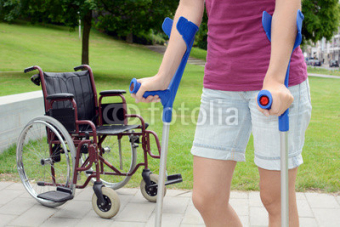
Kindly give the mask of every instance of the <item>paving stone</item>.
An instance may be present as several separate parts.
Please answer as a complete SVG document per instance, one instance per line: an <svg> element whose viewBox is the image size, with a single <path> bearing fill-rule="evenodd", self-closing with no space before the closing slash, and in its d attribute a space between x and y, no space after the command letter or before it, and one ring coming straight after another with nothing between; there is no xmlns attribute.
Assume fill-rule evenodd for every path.
<svg viewBox="0 0 340 227"><path fill-rule="evenodd" d="M300 227L318 227L317 223L315 219L316 218L299 218L299 221Z"/></svg>
<svg viewBox="0 0 340 227"><path fill-rule="evenodd" d="M9 202L19 196L25 192L22 190L9 190L5 189L0 191L0 204L5 204Z"/></svg>
<svg viewBox="0 0 340 227"><path fill-rule="evenodd" d="M306 196L311 208L340 208L340 206L333 195L316 193L305 193Z"/></svg>
<svg viewBox="0 0 340 227"><path fill-rule="evenodd" d="M265 209L266 208L260 207L250 207L250 226L268 226L268 214Z"/></svg>
<svg viewBox="0 0 340 227"><path fill-rule="evenodd" d="M25 191L24 185L21 183L16 183L12 184L7 187L6 186L6 190L23 190L24 189Z"/></svg>
<svg viewBox="0 0 340 227"><path fill-rule="evenodd" d="M180 227L203 227L206 225L202 224L181 224Z"/></svg>
<svg viewBox="0 0 340 227"><path fill-rule="evenodd" d="M337 201L340 206L340 196L336 196Z"/></svg>
<svg viewBox="0 0 340 227"><path fill-rule="evenodd" d="M163 201L163 213L176 214L184 214L184 213L186 210L190 199L189 198L173 197L165 197Z"/></svg>
<svg viewBox="0 0 340 227"><path fill-rule="evenodd" d="M148 202L144 197L141 192L142 191L138 190L131 200L132 203L136 203L145 204L147 202Z"/></svg>
<svg viewBox="0 0 340 227"><path fill-rule="evenodd" d="M297 200L297 204L299 217L314 217L311 207L310 208L309 204L307 200Z"/></svg>
<svg viewBox="0 0 340 227"><path fill-rule="evenodd" d="M68 227L74 227L79 221L80 223L80 219L61 218L54 217L52 217L44 222L41 226L42 227L61 227L59 226Z"/></svg>
<svg viewBox="0 0 340 227"><path fill-rule="evenodd" d="M52 208L46 207L40 204L37 204L14 220L9 223L10 225L19 226L39 226L47 220L55 213L60 209L58 208Z"/></svg>
<svg viewBox="0 0 340 227"><path fill-rule="evenodd" d="M116 190L115 190L119 196L122 195L127 195L132 196L134 195L139 191L141 190L138 188L121 188Z"/></svg>
<svg viewBox="0 0 340 227"><path fill-rule="evenodd" d="M247 199L230 199L229 201L231 206L232 206L238 215L248 216L249 214L249 200Z"/></svg>
<svg viewBox="0 0 340 227"><path fill-rule="evenodd" d="M249 194L248 192L236 191L231 191L230 195L230 199L247 199L249 198Z"/></svg>
<svg viewBox="0 0 340 227"><path fill-rule="evenodd" d="M297 192L296 195L296 199L299 200L306 200L306 198L305 193L299 192Z"/></svg>
<svg viewBox="0 0 340 227"><path fill-rule="evenodd" d="M166 197L188 197L190 196L191 198L191 190L167 190Z"/></svg>
<svg viewBox="0 0 340 227"><path fill-rule="evenodd" d="M260 197L260 193L259 192L255 192L251 191L253 192L249 192L249 206L252 207L263 207L263 205Z"/></svg>
<svg viewBox="0 0 340 227"><path fill-rule="evenodd" d="M14 215L0 214L0 226L8 226L7 224L14 219L18 217L19 216Z"/></svg>
<svg viewBox="0 0 340 227"><path fill-rule="evenodd" d="M84 189L76 189L76 191L75 198L72 200L77 200L77 201L81 200L83 201L87 201L91 200L94 193L93 189L91 188L93 187L87 187Z"/></svg>
<svg viewBox="0 0 340 227"><path fill-rule="evenodd" d="M183 214L175 214L163 213L162 216L162 227L179 227L181 223L183 216ZM154 227L155 225L155 214L154 212L146 224L145 227Z"/></svg>
<svg viewBox="0 0 340 227"><path fill-rule="evenodd" d="M67 202L62 206L60 207L59 211L57 211L54 215L55 218L61 218L78 219L83 218L92 208L92 202L91 200L87 201L81 201L71 200Z"/></svg>
<svg viewBox="0 0 340 227"><path fill-rule="evenodd" d="M128 203L133 202L133 197L135 196L131 195L130 196L126 194L127 195L119 195L120 203L120 208L121 210L125 208L125 207Z"/></svg>
<svg viewBox="0 0 340 227"><path fill-rule="evenodd" d="M147 222L153 211L155 207L154 203L145 202L144 204L131 202L132 203L127 204L125 208L116 215L118 216L114 219L118 221L141 222Z"/></svg>
<svg viewBox="0 0 340 227"><path fill-rule="evenodd" d="M115 220L114 217L111 219L105 219L98 216L94 211L95 210L91 210L74 226L77 227L92 227L96 226L105 227L110 227Z"/></svg>
<svg viewBox="0 0 340 227"><path fill-rule="evenodd" d="M28 198L33 200L36 201L25 189L23 192L19 197L22 198Z"/></svg>
<svg viewBox="0 0 340 227"><path fill-rule="evenodd" d="M186 191L182 193L177 196L182 197L192 198L192 191Z"/></svg>
<svg viewBox="0 0 340 227"><path fill-rule="evenodd" d="M318 223L320 227L339 227L340 225L340 209L328 209L312 208L313 212Z"/></svg>
<svg viewBox="0 0 340 227"><path fill-rule="evenodd" d="M144 227L145 225L145 223L135 222L113 222L111 226L112 227Z"/></svg>
<svg viewBox="0 0 340 227"><path fill-rule="evenodd" d="M189 205L186 211L183 219L182 224L190 224L199 225L203 224L204 226L204 223L203 219L197 209L193 206Z"/></svg>
<svg viewBox="0 0 340 227"><path fill-rule="evenodd" d="M35 200L27 198L23 198L17 197L18 198L14 199L1 207L0 210L0 214L6 214L19 215L23 213L32 207L37 204Z"/></svg>
<svg viewBox="0 0 340 227"><path fill-rule="evenodd" d="M250 227L249 220L249 216L239 216L240 219L243 226L244 227Z"/></svg>
<svg viewBox="0 0 340 227"><path fill-rule="evenodd" d="M6 188L12 184L15 184L12 182L0 182L0 191Z"/></svg>

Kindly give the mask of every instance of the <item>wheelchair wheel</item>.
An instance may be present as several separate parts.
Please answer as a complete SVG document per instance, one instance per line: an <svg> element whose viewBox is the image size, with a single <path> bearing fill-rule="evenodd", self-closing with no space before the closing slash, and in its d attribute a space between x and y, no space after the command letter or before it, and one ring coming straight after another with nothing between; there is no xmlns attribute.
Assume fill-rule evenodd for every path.
<svg viewBox="0 0 340 227"><path fill-rule="evenodd" d="M146 181L145 183L144 179L143 179L140 184L140 188L141 192L145 199L146 199L151 202L156 202L157 200L157 195L158 187L151 188L149 191L146 186ZM150 178L152 186L154 184L158 184L159 176L156 174L150 174ZM166 187L164 187L164 197L166 193Z"/></svg>
<svg viewBox="0 0 340 227"><path fill-rule="evenodd" d="M104 218L109 219L113 217L118 213L120 206L120 201L117 193L111 188L106 187L102 187L102 193L107 203L105 206L100 206L99 202L95 193L93 194L92 199L92 205L94 210L100 217Z"/></svg>
<svg viewBox="0 0 340 227"><path fill-rule="evenodd" d="M25 126L20 135L17 144L17 167L19 175L25 188L29 193L33 197L39 202L45 206L54 207L62 205L69 199L73 198L75 188L72 181L73 165L75 154L75 148L72 139L62 124L55 119L47 116L41 116L33 119ZM67 191L66 197L60 196L64 192L60 192L60 188ZM47 197L42 195L48 195Z"/></svg>
<svg viewBox="0 0 340 227"><path fill-rule="evenodd" d="M125 136L121 138L120 142L115 135L110 137L106 138L102 145L105 150L101 156L114 167L118 169L121 173L128 173L132 172L136 165L137 161L137 152L134 143L129 141L129 137ZM121 188L127 184L131 178L131 176L121 175L123 176L113 175L109 175L101 174L101 180L105 186L111 188L115 190ZM103 164L104 172L111 173L114 171L107 166L108 165ZM81 162L85 161L89 154L82 154ZM92 178L91 181L94 182L96 178ZM90 172L85 173L88 177ZM92 167L90 171L93 171Z"/></svg>

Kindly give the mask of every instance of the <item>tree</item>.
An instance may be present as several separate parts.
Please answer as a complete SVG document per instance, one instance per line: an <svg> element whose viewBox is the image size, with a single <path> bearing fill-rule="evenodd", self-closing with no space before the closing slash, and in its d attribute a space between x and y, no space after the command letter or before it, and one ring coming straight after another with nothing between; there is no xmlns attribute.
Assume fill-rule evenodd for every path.
<svg viewBox="0 0 340 227"><path fill-rule="evenodd" d="M328 40L330 40L334 34L334 32L338 30L339 24L339 15L340 9L338 0L302 0L302 11L305 17L303 24L302 33L305 41L308 40L315 42L322 39L323 36Z"/></svg>
<svg viewBox="0 0 340 227"><path fill-rule="evenodd" d="M98 8L97 15L95 19L95 25L96 27L109 33L112 33L120 37L124 37L129 42L133 42L133 37L138 37L142 36L150 31L150 29L161 30L161 24L166 16L172 17L179 2L175 0L114 0L116 1L108 0L98 0Z"/></svg>

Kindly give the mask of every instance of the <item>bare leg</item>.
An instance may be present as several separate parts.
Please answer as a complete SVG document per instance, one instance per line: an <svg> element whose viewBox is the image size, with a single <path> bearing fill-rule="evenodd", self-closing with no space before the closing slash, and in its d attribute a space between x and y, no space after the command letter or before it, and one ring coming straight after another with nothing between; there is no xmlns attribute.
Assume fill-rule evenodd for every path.
<svg viewBox="0 0 340 227"><path fill-rule="evenodd" d="M280 171L264 170L266 169L259 168L260 178L260 193L262 202L268 212L269 216L269 227L281 227L281 191L280 187L281 183L280 178ZM289 227L299 227L299 221L296 201L295 184L296 177L298 168L289 170L288 176L289 174Z"/></svg>
<svg viewBox="0 0 340 227"><path fill-rule="evenodd" d="M194 177L193 198L193 202L203 218L207 227L228 227L226 226L235 227L243 226L242 225L236 213L229 203L230 189L232 177L236 163L235 161L216 160L194 156Z"/></svg>

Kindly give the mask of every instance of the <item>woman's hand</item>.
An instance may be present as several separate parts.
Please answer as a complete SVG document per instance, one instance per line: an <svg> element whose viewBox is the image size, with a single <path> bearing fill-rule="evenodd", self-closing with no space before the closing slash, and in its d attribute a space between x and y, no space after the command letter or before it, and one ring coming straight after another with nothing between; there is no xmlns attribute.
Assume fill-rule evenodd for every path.
<svg viewBox="0 0 340 227"><path fill-rule="evenodd" d="M135 98L136 103L141 102L149 103L152 102L160 102L160 99L158 95L152 96L151 95L146 98L143 97L143 96L146 91L150 91L163 90L167 89L168 84L161 78L157 75L154 75L156 76L139 79L136 81L142 84L141 85L137 93L135 94L131 94L132 97Z"/></svg>
<svg viewBox="0 0 340 227"><path fill-rule="evenodd" d="M279 82L275 80L271 80L265 79L262 90L267 90L271 93L273 100L272 105L270 110L264 109L263 109L258 106L259 111L263 113L265 116L274 115L280 116L290 107L294 100L294 98L289 90L285 86L282 82Z"/></svg>

